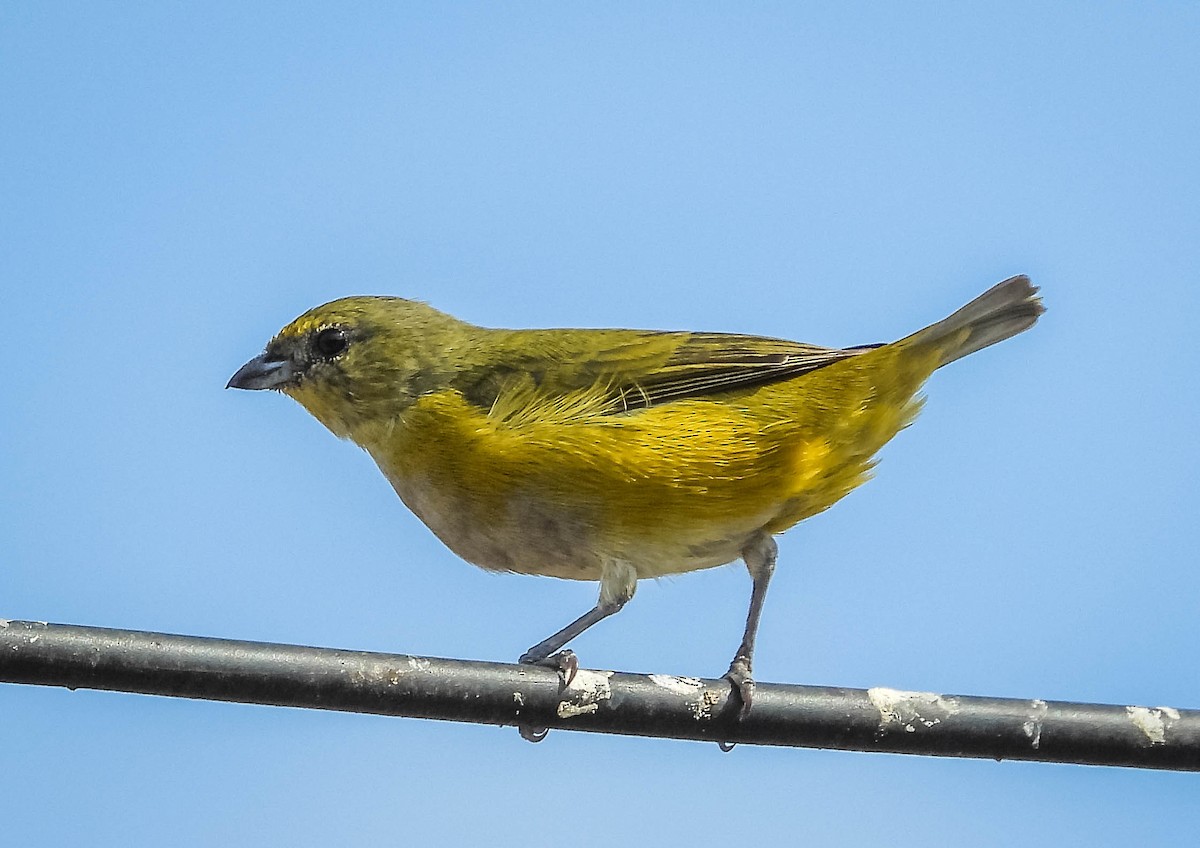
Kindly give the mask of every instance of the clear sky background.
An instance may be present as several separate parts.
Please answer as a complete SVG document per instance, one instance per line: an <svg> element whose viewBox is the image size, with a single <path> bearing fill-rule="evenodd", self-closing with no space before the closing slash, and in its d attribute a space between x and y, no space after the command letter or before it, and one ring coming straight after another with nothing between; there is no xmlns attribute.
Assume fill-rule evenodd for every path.
<svg viewBox="0 0 1200 848"><path fill-rule="evenodd" d="M456 560L399 502L363 452L335 439L286 397L223 391L228 376L298 312L344 294L414 296L476 323L504 326L624 326L740 331L839 345L894 339L943 316L1009 274L1031 273L1050 310L1035 330L935 374L923 416L884 450L876 480L784 537L755 666L760 680L1200 708L1196 329L1200 324L1200 7L1194 4L1005 3L1000 10L950 4L604 4L437 4L5 3L0 10L0 283L5 388L0 399L0 616L486 660L510 660L593 603L594 585L483 573ZM0 685L0 821L10 844L261 846L477 841L488 846L658 844L1154 845L1195 837L1196 776L1113 769L770 749L556 733L536 747L503 728ZM641 586L635 602L575 644L587 666L702 676L722 674L739 639L750 583L740 565Z"/></svg>

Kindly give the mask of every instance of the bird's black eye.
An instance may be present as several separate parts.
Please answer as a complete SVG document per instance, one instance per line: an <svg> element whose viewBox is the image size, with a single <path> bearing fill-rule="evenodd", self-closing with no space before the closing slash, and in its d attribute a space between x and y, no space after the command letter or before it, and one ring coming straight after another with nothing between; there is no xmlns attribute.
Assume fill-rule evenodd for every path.
<svg viewBox="0 0 1200 848"><path fill-rule="evenodd" d="M344 329L337 327L331 327L321 330L316 336L313 343L315 351L321 356L327 358L333 358L345 351L349 344L349 340Z"/></svg>

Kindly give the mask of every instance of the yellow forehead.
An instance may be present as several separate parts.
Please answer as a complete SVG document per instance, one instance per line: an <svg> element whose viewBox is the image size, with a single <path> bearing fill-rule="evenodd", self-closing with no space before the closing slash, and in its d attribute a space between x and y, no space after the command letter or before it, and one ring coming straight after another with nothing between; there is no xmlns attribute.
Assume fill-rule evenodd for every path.
<svg viewBox="0 0 1200 848"><path fill-rule="evenodd" d="M279 336L286 338L301 337L333 325L356 325L366 318L372 308L378 309L378 302L384 299L371 297L349 297L333 301L309 310L294 320L280 331Z"/></svg>
<svg viewBox="0 0 1200 848"><path fill-rule="evenodd" d="M451 318L420 302L393 297L373 296L353 296L333 301L314 308L301 315L279 331L276 338L290 340L305 337L329 326L341 326L361 329L370 327L397 326L413 328L428 325L431 321L454 322Z"/></svg>
<svg viewBox="0 0 1200 848"><path fill-rule="evenodd" d="M329 316L310 314L305 314L296 319L282 329L277 336L284 338L291 338L304 336L312 332L334 324L337 320L331 320Z"/></svg>

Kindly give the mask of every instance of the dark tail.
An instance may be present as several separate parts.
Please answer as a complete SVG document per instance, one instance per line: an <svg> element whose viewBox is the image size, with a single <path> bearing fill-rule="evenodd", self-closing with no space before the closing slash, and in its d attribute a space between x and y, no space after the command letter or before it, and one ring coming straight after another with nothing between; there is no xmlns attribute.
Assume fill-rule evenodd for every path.
<svg viewBox="0 0 1200 848"><path fill-rule="evenodd" d="M948 317L908 337L904 343L938 346L942 355L939 367L1013 336L1031 327L1045 310L1037 294L1038 288L1031 285L1029 277L1021 275L1012 277L998 284Z"/></svg>

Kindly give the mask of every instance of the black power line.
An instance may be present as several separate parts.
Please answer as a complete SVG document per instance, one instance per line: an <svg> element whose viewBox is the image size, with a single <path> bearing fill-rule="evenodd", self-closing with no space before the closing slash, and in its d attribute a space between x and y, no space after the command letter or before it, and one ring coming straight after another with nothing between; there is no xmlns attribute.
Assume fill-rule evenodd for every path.
<svg viewBox="0 0 1200 848"><path fill-rule="evenodd" d="M1200 711L947 695L876 688L869 690L759 683L750 715L738 721L739 704L727 681L581 670L568 687L554 670L536 667L295 646L22 621L0 621L0 681L517 726L529 737L547 728L709 741L1200 771Z"/></svg>

